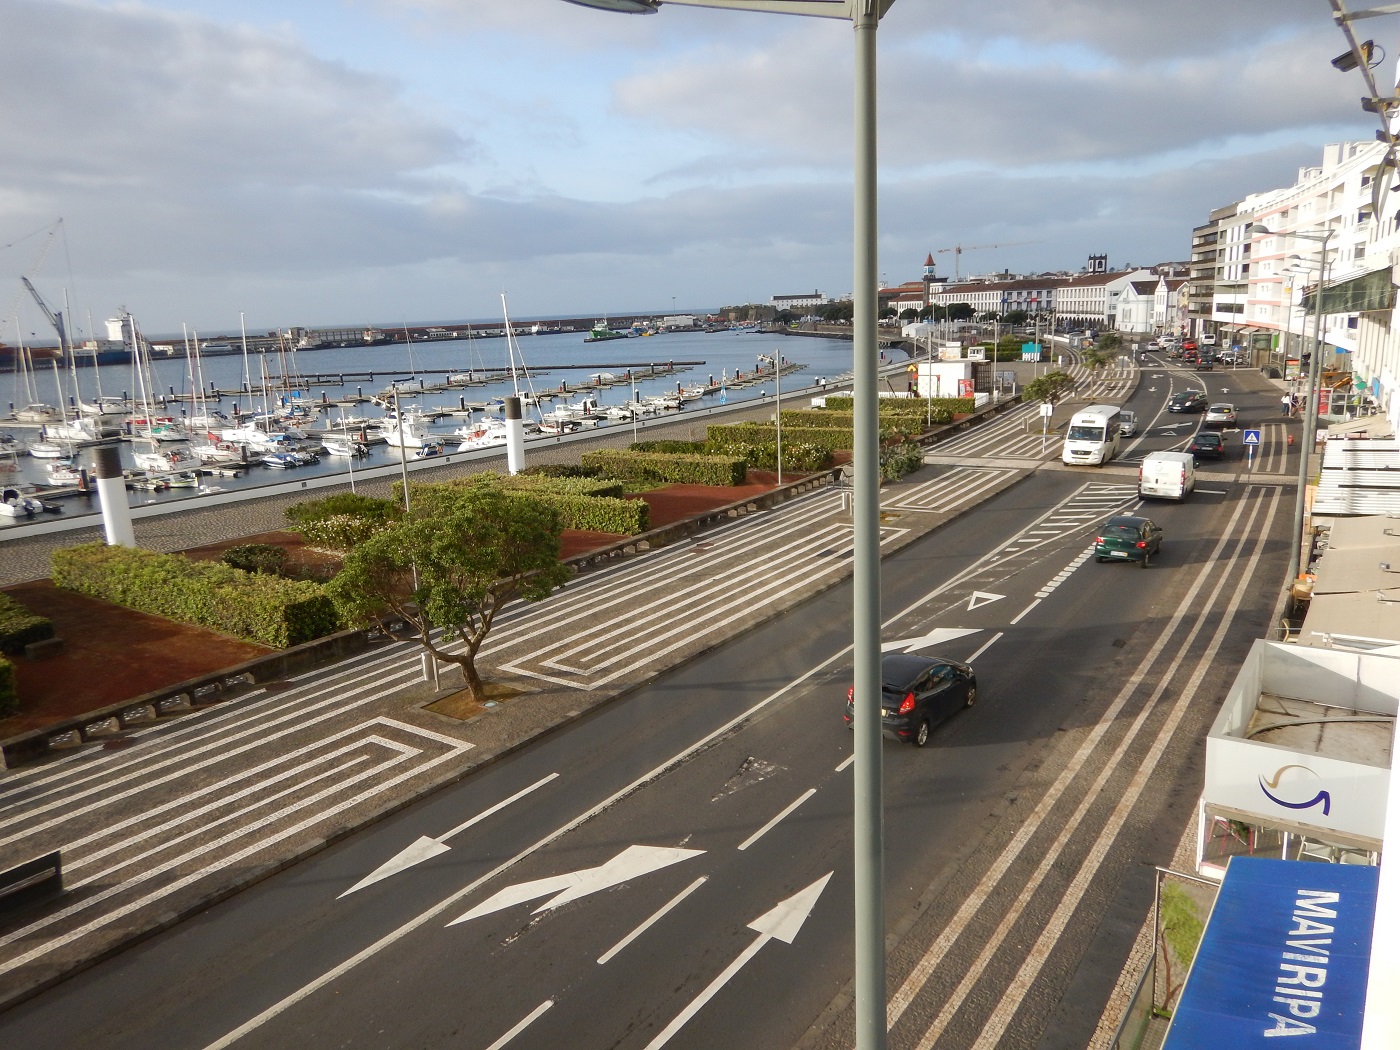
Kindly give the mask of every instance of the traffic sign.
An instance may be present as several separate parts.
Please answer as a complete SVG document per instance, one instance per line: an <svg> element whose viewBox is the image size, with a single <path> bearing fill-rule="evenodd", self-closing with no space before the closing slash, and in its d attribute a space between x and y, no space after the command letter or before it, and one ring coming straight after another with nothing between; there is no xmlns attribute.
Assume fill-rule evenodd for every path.
<svg viewBox="0 0 1400 1050"><path fill-rule="evenodd" d="M1244 429L1243 444L1247 446L1257 446L1261 444L1261 431L1258 429Z"/></svg>

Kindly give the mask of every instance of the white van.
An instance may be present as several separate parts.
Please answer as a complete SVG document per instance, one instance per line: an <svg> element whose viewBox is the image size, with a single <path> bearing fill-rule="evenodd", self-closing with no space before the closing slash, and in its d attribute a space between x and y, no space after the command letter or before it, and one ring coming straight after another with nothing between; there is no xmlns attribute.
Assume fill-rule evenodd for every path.
<svg viewBox="0 0 1400 1050"><path fill-rule="evenodd" d="M1139 473L1139 496L1144 499L1149 497L1182 500L1193 490L1195 482L1195 459L1190 453L1165 451L1151 453L1143 459Z"/></svg>

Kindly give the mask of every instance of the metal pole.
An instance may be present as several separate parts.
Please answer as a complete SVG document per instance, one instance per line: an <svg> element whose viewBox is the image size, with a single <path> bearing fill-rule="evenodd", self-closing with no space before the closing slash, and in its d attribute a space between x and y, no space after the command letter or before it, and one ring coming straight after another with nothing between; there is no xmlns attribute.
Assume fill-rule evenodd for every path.
<svg viewBox="0 0 1400 1050"><path fill-rule="evenodd" d="M886 1050L887 1028L882 794L883 790L880 669L879 454L878 425L877 251L876 42L878 16L871 3L853 3L854 58L854 425L853 558L854 738L854 851L856 1050Z"/></svg>
<svg viewBox="0 0 1400 1050"><path fill-rule="evenodd" d="M1303 539L1309 454L1317 424L1317 402L1321 356L1320 325L1327 271L1327 249L1332 230L1328 229L1322 239L1314 314L1312 356L1309 365L1302 438L1300 445L1293 536L1287 580L1290 592L1301 571L1301 551Z"/></svg>
<svg viewBox="0 0 1400 1050"><path fill-rule="evenodd" d="M782 358L781 351L775 351L773 357L775 368L775 383L777 407L776 416L777 482L780 488L783 483L781 432L781 378Z"/></svg>

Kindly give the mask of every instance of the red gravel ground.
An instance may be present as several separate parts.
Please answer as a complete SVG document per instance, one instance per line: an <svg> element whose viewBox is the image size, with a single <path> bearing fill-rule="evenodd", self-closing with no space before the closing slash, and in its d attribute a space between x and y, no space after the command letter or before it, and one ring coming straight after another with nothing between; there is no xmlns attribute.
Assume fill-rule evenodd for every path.
<svg viewBox="0 0 1400 1050"><path fill-rule="evenodd" d="M0 740L254 658L267 649L206 630L113 606L53 587L48 581L36 581L4 589L29 609L52 620L64 646L61 654L39 661L13 657L21 703L19 714L0 720ZM746 485L731 487L676 485L639 494L649 505L651 525L660 526L759 495L776 486L775 474L750 470ZM297 533L275 532L186 551L192 558L217 559L227 547L247 542L274 543L286 549L289 574L321 579L334 572L334 558L304 547ZM618 541L619 535L568 530L563 536L563 557L568 557Z"/></svg>

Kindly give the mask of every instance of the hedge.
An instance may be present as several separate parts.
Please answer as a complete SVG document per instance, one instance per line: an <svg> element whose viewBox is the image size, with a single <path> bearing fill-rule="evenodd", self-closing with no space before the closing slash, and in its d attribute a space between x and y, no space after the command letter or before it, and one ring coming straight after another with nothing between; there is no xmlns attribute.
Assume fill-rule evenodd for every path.
<svg viewBox="0 0 1400 1050"><path fill-rule="evenodd" d="M882 418L888 415L899 415L926 416L931 401L935 415L935 420L940 409L946 409L951 416L955 414L971 414L975 409L975 398L897 398L881 397L879 401L879 411ZM853 398L849 396L829 396L825 398L825 410L853 412L854 408Z"/></svg>
<svg viewBox="0 0 1400 1050"><path fill-rule="evenodd" d="M237 569L249 572L258 572L275 575L280 573L286 558L286 550L276 544L254 543L233 546L225 550L221 558L223 563Z"/></svg>
<svg viewBox="0 0 1400 1050"><path fill-rule="evenodd" d="M785 470L802 473L824 470L832 464L833 450L808 443L790 441L785 429L782 446L782 464ZM744 458L747 468L772 471L777 469L777 446L775 442L736 442L713 446L713 451Z"/></svg>
<svg viewBox="0 0 1400 1050"><path fill-rule="evenodd" d="M707 439L718 447L731 447L748 444L776 444L777 428L773 424L740 423L711 425L707 427ZM852 430L848 428L783 427L783 437L785 449L789 443L806 445L827 451L850 450L854 443Z"/></svg>
<svg viewBox="0 0 1400 1050"><path fill-rule="evenodd" d="M619 497L624 487L618 480L592 477L503 476L485 472L479 474L437 483L412 485L409 493L426 492L436 488L467 486L486 483L494 484L509 493L534 499L554 508L561 516L563 527L567 529L634 535L649 529L649 507L644 501Z"/></svg>
<svg viewBox="0 0 1400 1050"><path fill-rule="evenodd" d="M882 449L880 454L881 476L888 480L896 480L920 468L923 464L923 449L915 443L908 442Z"/></svg>
<svg viewBox="0 0 1400 1050"><path fill-rule="evenodd" d="M746 477L745 459L737 456L688 453L658 453L613 449L603 449L585 453L581 458L584 465L598 468L609 476L633 483L674 483L731 486L743 483Z"/></svg>
<svg viewBox="0 0 1400 1050"><path fill-rule="evenodd" d="M57 586L129 608L204 627L274 648L286 648L330 633L339 627L339 617L330 599L319 584L245 572L217 562L195 562L180 556L101 544L90 544L56 550L51 556L53 581Z"/></svg>
<svg viewBox="0 0 1400 1050"><path fill-rule="evenodd" d="M53 623L48 619L33 613L19 602L7 595L0 594L0 653L15 655L23 652L26 644L54 637Z"/></svg>
<svg viewBox="0 0 1400 1050"><path fill-rule="evenodd" d="M0 656L0 717L16 712L18 708L18 700L13 665L6 659Z"/></svg>

